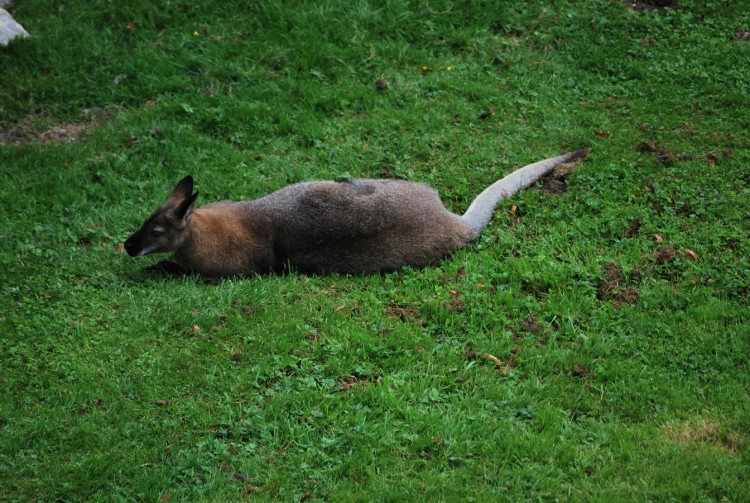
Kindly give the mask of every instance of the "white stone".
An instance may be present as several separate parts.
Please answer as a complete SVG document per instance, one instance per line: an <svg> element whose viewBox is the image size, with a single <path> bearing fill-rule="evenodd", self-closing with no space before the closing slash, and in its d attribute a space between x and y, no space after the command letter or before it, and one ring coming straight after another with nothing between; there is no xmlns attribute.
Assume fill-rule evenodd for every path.
<svg viewBox="0 0 750 503"><path fill-rule="evenodd" d="M7 46L10 41L17 37L28 37L29 35L27 31L18 23L12 17L5 9L0 8L0 45Z"/></svg>

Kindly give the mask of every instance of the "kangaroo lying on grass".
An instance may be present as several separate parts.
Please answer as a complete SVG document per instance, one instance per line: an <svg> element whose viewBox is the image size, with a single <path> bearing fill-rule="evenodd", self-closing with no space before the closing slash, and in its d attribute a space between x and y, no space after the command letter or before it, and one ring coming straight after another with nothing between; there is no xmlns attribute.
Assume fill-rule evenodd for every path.
<svg viewBox="0 0 750 503"><path fill-rule="evenodd" d="M379 180L359 179L336 182L311 182L294 184L255 200L237 202L225 201L208 204L196 209L197 193L193 193L193 179L189 175L178 183L165 202L123 245L130 256L172 252L179 263L163 262L156 267L171 272L193 273L212 278L280 271L289 268L301 272L375 273L393 270L405 265L420 267L440 260L477 237L490 220L497 202L531 185L559 165L587 155L589 150L585 149L548 159L521 168L486 188L472 203L463 216L454 215L444 207L436 191L424 184L399 180Z"/></svg>

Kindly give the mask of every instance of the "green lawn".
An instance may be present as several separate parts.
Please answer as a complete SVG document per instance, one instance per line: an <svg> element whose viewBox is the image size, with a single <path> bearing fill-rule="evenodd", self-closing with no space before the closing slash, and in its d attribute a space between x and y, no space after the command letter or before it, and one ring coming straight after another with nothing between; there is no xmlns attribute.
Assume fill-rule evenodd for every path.
<svg viewBox="0 0 750 503"><path fill-rule="evenodd" d="M33 35L0 51L0 501L495 501L749 501L750 497L750 40L750 9L742 2L680 0L680 8L636 11L625 1L492 2L327 0L299 2L84 1L19 0L12 14ZM530 189L501 204L481 239L433 267L369 276L272 275L207 283L193 277L168 278L143 270L163 257L129 258L121 245L185 174L194 175L201 202L257 197L301 180L393 176L430 183L459 214L485 186L521 165L578 148L593 151L567 179L567 190Z"/></svg>

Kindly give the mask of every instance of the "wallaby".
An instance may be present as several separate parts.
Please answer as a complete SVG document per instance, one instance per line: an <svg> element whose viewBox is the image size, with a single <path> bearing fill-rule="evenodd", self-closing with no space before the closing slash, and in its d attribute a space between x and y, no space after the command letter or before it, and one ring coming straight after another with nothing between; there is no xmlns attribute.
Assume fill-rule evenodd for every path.
<svg viewBox="0 0 750 503"><path fill-rule="evenodd" d="M255 200L236 202L222 201L195 208L198 193L193 193L193 179L189 175L178 183L165 202L123 245L130 257L172 251L178 263L165 262L164 269L215 278L292 269L301 272L377 273L393 270L405 265L421 267L440 260L477 237L490 220L498 200L509 197L534 183L559 165L587 155L591 151L584 149L531 164L516 171L486 188L472 203L464 215L458 216L445 208L435 190L424 184L400 180L378 180L362 179L300 183L292 185Z"/></svg>

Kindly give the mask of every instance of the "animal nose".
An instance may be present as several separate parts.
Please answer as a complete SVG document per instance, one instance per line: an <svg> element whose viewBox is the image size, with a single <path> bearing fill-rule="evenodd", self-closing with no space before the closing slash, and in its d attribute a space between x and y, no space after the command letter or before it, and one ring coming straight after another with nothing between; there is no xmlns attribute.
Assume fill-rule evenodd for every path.
<svg viewBox="0 0 750 503"><path fill-rule="evenodd" d="M124 247L129 256L135 256L137 251L136 246L131 237L126 240L124 244Z"/></svg>

